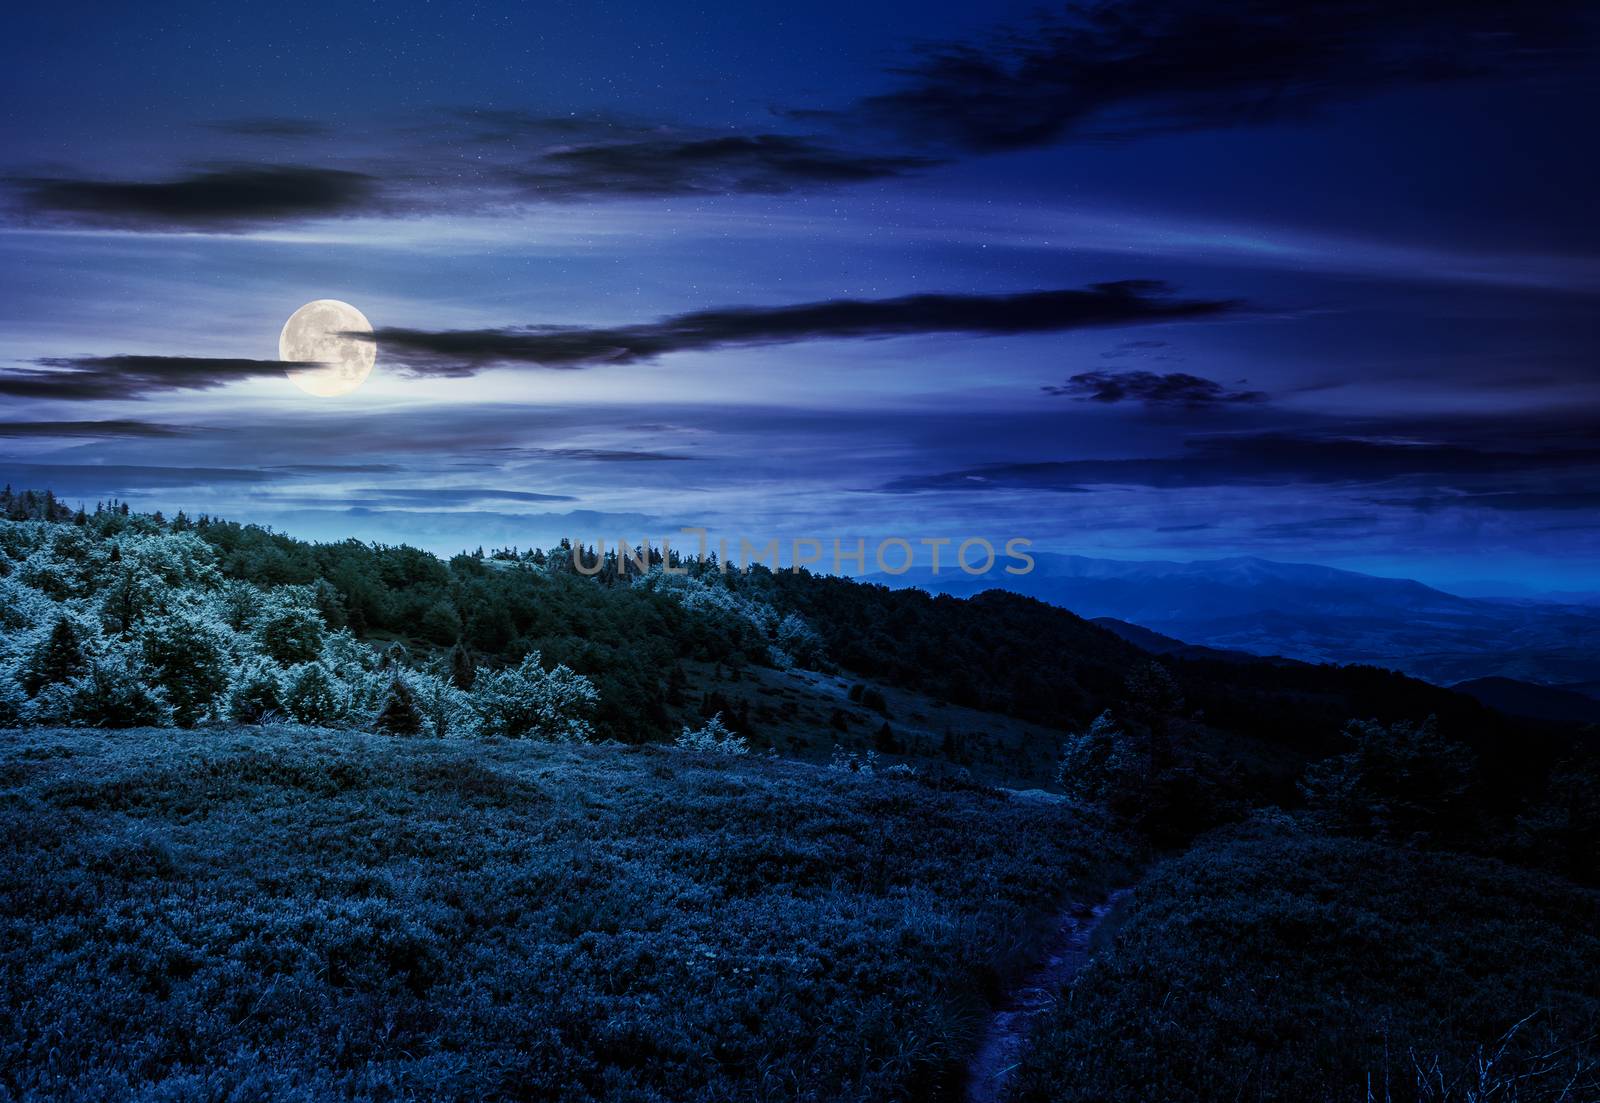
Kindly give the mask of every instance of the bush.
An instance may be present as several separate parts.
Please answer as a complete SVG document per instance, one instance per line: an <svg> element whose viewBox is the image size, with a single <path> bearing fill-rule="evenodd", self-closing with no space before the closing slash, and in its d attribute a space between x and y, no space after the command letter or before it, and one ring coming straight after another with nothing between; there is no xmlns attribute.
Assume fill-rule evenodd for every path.
<svg viewBox="0 0 1600 1103"><path fill-rule="evenodd" d="M593 735L589 720L597 696L589 680L560 665L548 672L542 669L540 653L532 652L517 667L478 675L469 701L478 718L482 735L512 738L531 738L552 741L583 741Z"/></svg>
<svg viewBox="0 0 1600 1103"><path fill-rule="evenodd" d="M422 733L435 738L472 736L480 733L479 717L472 707L468 696L449 682L438 676L415 671L403 671L400 676L407 685L420 718Z"/></svg>
<svg viewBox="0 0 1600 1103"><path fill-rule="evenodd" d="M280 671L271 661L256 657L242 665L235 673L230 685L227 702L228 715L237 722L259 724L284 711L283 686Z"/></svg>
<svg viewBox="0 0 1600 1103"><path fill-rule="evenodd" d="M300 664L289 671L283 683L282 703L292 717L301 723L312 725L328 725L343 719L347 712L343 688L321 662L308 662Z"/></svg>
<svg viewBox="0 0 1600 1103"><path fill-rule="evenodd" d="M696 752L729 755L746 755L749 750L748 742L744 737L728 729L718 713L710 718L702 727L694 730L685 725L674 742L678 748Z"/></svg>
<svg viewBox="0 0 1600 1103"><path fill-rule="evenodd" d="M16 679L12 671L4 664L0 664L0 727L14 727L23 722L28 701L27 695Z"/></svg>
<svg viewBox="0 0 1600 1103"><path fill-rule="evenodd" d="M1119 815L1130 816L1137 811L1147 790L1150 772L1147 741L1133 737L1114 722L1109 711L1099 715L1085 731L1067 737L1056 780L1065 793L1077 800L1104 805Z"/></svg>

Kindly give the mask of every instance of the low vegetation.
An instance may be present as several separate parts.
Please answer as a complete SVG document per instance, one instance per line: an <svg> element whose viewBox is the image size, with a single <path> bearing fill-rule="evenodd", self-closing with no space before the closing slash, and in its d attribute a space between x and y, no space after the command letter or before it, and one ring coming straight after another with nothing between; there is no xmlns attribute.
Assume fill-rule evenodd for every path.
<svg viewBox="0 0 1600 1103"><path fill-rule="evenodd" d="M90 1100L234 1098L847 1099L918 1098L959 1083L960 1066L987 997L1029 956L1041 920L1063 892L1093 892L1131 851L1082 809L892 776L870 776L767 759L672 749L574 746L494 739L469 744L273 726L255 730L30 731L8 735L0 752L0 947L0 1097Z"/></svg>
<svg viewBox="0 0 1600 1103"><path fill-rule="evenodd" d="M1600 892L1502 863L1322 834L1312 826L1277 818L1208 840L1150 875L1127 903L1126 921L1077 981L1037 1038L1020 1074L1016 1103L1099 1103L1110 1098L1180 1102L1243 1099L1296 1103L1582 1101L1600 1097Z"/></svg>

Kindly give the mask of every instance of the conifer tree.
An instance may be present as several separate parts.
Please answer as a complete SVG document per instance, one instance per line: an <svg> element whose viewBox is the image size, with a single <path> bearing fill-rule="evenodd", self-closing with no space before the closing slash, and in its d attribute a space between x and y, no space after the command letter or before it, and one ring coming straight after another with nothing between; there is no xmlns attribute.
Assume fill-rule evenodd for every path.
<svg viewBox="0 0 1600 1103"><path fill-rule="evenodd" d="M413 693L404 680L396 674L391 680L383 706L374 722L374 730L394 736L415 736L421 732L422 720Z"/></svg>

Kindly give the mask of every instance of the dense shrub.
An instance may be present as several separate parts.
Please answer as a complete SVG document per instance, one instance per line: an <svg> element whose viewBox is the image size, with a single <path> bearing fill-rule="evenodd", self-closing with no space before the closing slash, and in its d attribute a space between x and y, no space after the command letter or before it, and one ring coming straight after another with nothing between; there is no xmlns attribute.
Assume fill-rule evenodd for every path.
<svg viewBox="0 0 1600 1103"><path fill-rule="evenodd" d="M274 606L260 621L256 629L262 650L273 660L286 665L312 660L318 657L324 639L324 623L315 606L301 603L293 593L274 598Z"/></svg>
<svg viewBox="0 0 1600 1103"><path fill-rule="evenodd" d="M531 738L549 741L583 741L593 736L589 720L597 696L590 682L561 664L545 672L539 652L532 652L516 667L477 675L469 701L477 716L480 735L513 738Z"/></svg>

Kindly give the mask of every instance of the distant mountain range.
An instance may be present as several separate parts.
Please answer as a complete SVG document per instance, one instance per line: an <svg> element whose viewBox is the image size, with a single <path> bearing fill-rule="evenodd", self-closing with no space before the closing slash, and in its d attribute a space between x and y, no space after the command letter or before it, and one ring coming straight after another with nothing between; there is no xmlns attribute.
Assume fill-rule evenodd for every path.
<svg viewBox="0 0 1600 1103"><path fill-rule="evenodd" d="M1308 662L1363 663L1392 668L1445 686L1485 679L1510 679L1534 689L1558 686L1592 698L1600 692L1600 607L1585 603L1461 597L1410 580L1383 578L1324 566L1281 563L1250 557L1184 562L1110 560L1035 552L1036 568L1028 575L1008 575L999 567L979 577L943 568L936 577L923 566L901 576L875 575L869 580L895 587L910 585L963 598L995 587L1037 598L1102 623L1147 650L1226 658L1226 653L1281 657ZM1121 629L1101 618L1125 622Z"/></svg>

